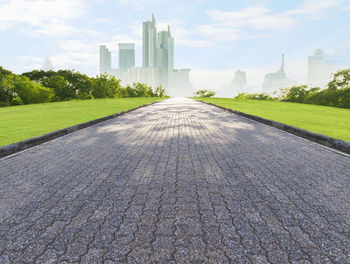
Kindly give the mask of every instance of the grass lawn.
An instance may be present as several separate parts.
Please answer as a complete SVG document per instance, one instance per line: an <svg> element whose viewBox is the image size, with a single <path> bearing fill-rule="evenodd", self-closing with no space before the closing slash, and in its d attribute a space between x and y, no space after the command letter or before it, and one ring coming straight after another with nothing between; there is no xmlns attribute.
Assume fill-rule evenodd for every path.
<svg viewBox="0 0 350 264"><path fill-rule="evenodd" d="M223 98L200 98L200 100L236 110L249 114L280 122L321 134L346 141L350 141L350 109L345 109L332 107L284 102L265 101Z"/></svg>
<svg viewBox="0 0 350 264"><path fill-rule="evenodd" d="M104 99L84 100L38 104L27 105L7 107L0 107L0 146L2 146L21 141L60 129L106 116L156 101L162 100L162 98L151 98L133 98L111 99Z"/></svg>

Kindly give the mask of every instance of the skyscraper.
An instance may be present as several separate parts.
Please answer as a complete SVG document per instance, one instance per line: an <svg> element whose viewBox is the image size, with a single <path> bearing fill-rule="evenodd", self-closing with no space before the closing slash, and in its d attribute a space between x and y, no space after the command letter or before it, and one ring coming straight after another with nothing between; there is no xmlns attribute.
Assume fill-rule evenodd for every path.
<svg viewBox="0 0 350 264"><path fill-rule="evenodd" d="M143 22L143 66L144 68L148 68L157 67L157 46L156 41L157 37L157 33L154 15L152 15L152 21L149 21Z"/></svg>
<svg viewBox="0 0 350 264"><path fill-rule="evenodd" d="M100 73L106 72L115 76L123 82L123 85L131 85L136 82L144 83L154 88L160 85L164 87L169 95L191 95L192 86L190 82L190 69L174 69L174 39L171 34L169 25L167 30L160 31L158 34L157 31L154 15L152 15L152 20L143 23L143 58L142 67L135 67L135 44L131 43L119 43L119 69L112 69L111 64L111 53L106 46L100 46Z"/></svg>
<svg viewBox="0 0 350 264"><path fill-rule="evenodd" d="M107 49L105 45L101 45L100 48L100 74L109 73L111 73L111 52Z"/></svg>
<svg viewBox="0 0 350 264"><path fill-rule="evenodd" d="M174 39L171 34L170 28L170 24L168 27L168 67L169 71L172 71L174 68Z"/></svg>
<svg viewBox="0 0 350 264"><path fill-rule="evenodd" d="M271 73L267 73L264 78L263 88L264 92L270 93L274 92L278 92L280 89L289 87L289 86L293 85L293 81L292 83L287 77L285 72L285 68L284 55L282 55L282 62L279 70L275 72Z"/></svg>
<svg viewBox="0 0 350 264"><path fill-rule="evenodd" d="M122 70L123 70L135 67L135 44L131 43L119 43L119 69Z"/></svg>
<svg viewBox="0 0 350 264"><path fill-rule="evenodd" d="M245 88L247 84L247 80L246 73L245 71L237 70L235 73L235 75L231 83L231 87L233 88L233 92L238 93L240 93L244 92L244 88Z"/></svg>
<svg viewBox="0 0 350 264"><path fill-rule="evenodd" d="M323 50L319 49L318 49L316 50L315 50L314 54L308 57L308 84L311 86L316 87L314 86L320 87L324 87L326 83L327 77L326 79L325 60L325 55Z"/></svg>

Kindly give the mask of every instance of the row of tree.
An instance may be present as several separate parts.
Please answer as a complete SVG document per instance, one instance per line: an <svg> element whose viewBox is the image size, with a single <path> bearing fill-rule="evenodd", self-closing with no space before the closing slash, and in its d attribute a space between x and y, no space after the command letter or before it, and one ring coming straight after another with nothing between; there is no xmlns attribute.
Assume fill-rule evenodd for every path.
<svg viewBox="0 0 350 264"><path fill-rule="evenodd" d="M94 78L88 76L75 71L68 70L50 71L46 71L36 70L18 75L0 67L0 106L8 106L26 104L40 103L58 101L64 101L76 99L111 98L134 97L162 97L166 96L164 87L160 86L155 89L143 83L136 83L122 87L121 81L110 75L106 74L102 74Z"/></svg>
<svg viewBox="0 0 350 264"><path fill-rule="evenodd" d="M290 88L282 89L282 95L276 98L272 97L267 94L240 94L234 98L241 99L270 100L276 100L290 102L302 103L328 106L344 108L350 108L350 69L345 70L341 70L334 74L333 80L329 82L326 89L322 89L318 87L314 88L310 88L306 85L294 86Z"/></svg>

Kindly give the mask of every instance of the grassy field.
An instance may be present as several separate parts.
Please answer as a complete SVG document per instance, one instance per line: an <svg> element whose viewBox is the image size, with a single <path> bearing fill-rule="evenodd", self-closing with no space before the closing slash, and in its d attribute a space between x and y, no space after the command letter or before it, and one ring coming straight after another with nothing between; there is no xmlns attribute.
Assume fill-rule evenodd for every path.
<svg viewBox="0 0 350 264"><path fill-rule="evenodd" d="M8 107L0 107L0 146L2 146L20 141L74 125L110 115L116 113L156 101L163 99L161 98L124 98L120 99L106 99L84 100L51 103L27 105Z"/></svg>
<svg viewBox="0 0 350 264"><path fill-rule="evenodd" d="M322 106L303 104L296 103L278 102L268 101L248 100L225 98L200 98L200 100L216 104L224 107L229 108L268 119L276 121L297 127L335 138L350 141L350 110L346 109Z"/></svg>

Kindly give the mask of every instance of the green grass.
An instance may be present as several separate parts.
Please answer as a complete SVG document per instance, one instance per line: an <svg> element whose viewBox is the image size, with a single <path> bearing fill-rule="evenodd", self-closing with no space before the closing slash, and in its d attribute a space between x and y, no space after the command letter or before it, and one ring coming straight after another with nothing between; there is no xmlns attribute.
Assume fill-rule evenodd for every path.
<svg viewBox="0 0 350 264"><path fill-rule="evenodd" d="M0 107L0 146L2 146L21 141L60 129L106 116L156 101L163 99L161 98L123 98L121 99L105 99L83 100L51 103L27 105L8 107Z"/></svg>
<svg viewBox="0 0 350 264"><path fill-rule="evenodd" d="M236 110L249 114L280 122L321 134L346 141L350 141L350 109L345 109L332 107L313 105L294 103L269 101L249 100L225 98L200 98L200 100Z"/></svg>

